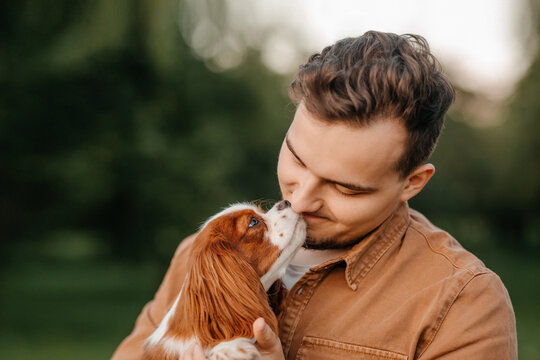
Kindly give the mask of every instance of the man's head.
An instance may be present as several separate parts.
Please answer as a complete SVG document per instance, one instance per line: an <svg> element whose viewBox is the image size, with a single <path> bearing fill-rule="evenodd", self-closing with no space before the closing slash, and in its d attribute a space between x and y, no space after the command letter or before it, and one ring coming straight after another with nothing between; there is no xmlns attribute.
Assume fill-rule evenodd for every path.
<svg viewBox="0 0 540 360"><path fill-rule="evenodd" d="M400 35L370 31L357 38L346 38L326 48L319 54L312 55L307 63L301 66L295 80L290 84L289 95L296 104L303 102L307 110L315 116L329 122L346 122L352 126L365 126L381 119L399 119L407 129L406 149L396 164L396 168L403 177L428 159L434 149L443 124L443 117L454 98L454 89L441 70L437 61L430 52L429 47L424 38L416 35Z"/></svg>
<svg viewBox="0 0 540 360"><path fill-rule="evenodd" d="M314 55L300 69L289 89L289 95L298 106L295 117L283 144L278 165L278 175L283 197L292 203L293 209L304 214L309 225L310 245L317 247L334 247L350 245L382 223L393 211L400 202L408 200L421 190L433 174L434 166L425 163L434 149L443 124L443 118L454 97L454 90L430 52L426 41L418 36L369 32L360 37L344 39Z"/></svg>

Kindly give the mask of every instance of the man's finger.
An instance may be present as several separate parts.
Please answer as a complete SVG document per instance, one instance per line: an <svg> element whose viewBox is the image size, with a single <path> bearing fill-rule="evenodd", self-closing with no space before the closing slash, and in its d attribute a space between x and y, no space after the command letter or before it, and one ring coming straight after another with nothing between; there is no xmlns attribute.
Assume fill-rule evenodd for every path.
<svg viewBox="0 0 540 360"><path fill-rule="evenodd" d="M261 349L268 350L272 349L280 344L279 340L277 336L265 322L263 318L258 318L253 325L253 329L254 333L257 343Z"/></svg>
<svg viewBox="0 0 540 360"><path fill-rule="evenodd" d="M192 360L193 358L193 344L189 346L187 350L186 350L181 358L181 360Z"/></svg>
<svg viewBox="0 0 540 360"><path fill-rule="evenodd" d="M201 347L202 346L196 345L194 347L193 358L196 360L201 360L206 359L205 355Z"/></svg>
<svg viewBox="0 0 540 360"><path fill-rule="evenodd" d="M191 344L181 358L181 360L202 360L206 359L205 355L201 347L197 344Z"/></svg>

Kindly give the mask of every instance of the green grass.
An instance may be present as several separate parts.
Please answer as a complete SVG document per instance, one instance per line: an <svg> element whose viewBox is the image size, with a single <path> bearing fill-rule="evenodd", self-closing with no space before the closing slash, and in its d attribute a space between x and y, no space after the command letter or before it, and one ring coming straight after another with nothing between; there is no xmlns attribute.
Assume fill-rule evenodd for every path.
<svg viewBox="0 0 540 360"><path fill-rule="evenodd" d="M13 262L8 266L4 266L3 271L0 322L0 359L108 359L120 341L129 334L136 318L145 302L151 298L161 275L156 271L159 267L148 264L129 265L107 262L97 262L48 260L39 262Z"/></svg>
<svg viewBox="0 0 540 360"><path fill-rule="evenodd" d="M164 268L155 264L124 264L108 261L85 261L37 257L17 256L10 259L9 263L2 265L2 290L0 296L0 358L13 360L26 359L94 359L106 359L110 357L119 343L130 331L143 305L152 297L163 274ZM540 328L537 323L540 318L540 288L537 283L540 278L540 263L535 257L524 254L491 248L474 250L481 259L501 276L511 295L517 319L520 359L525 360L540 359Z"/></svg>

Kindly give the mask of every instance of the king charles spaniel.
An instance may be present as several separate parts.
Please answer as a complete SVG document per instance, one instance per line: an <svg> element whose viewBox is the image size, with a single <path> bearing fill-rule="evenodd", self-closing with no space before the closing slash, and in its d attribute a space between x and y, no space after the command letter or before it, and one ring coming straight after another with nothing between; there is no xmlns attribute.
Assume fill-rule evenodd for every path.
<svg viewBox="0 0 540 360"><path fill-rule="evenodd" d="M191 250L189 269L179 294L174 303L158 327L145 343L144 359L179 359L188 348L195 343L201 345L208 359L259 359L260 355L253 342L252 323L261 316L276 334L277 321L270 305L267 292L274 283L283 276L290 261L305 239L306 225L302 217L293 211L288 201L277 202L266 214L254 206L246 204L235 204L209 219L202 227L195 240Z"/></svg>

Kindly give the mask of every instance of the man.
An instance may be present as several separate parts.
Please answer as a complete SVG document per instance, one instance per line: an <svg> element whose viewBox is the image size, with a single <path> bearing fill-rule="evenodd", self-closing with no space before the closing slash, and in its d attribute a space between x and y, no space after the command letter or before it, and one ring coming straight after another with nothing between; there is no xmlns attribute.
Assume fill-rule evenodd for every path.
<svg viewBox="0 0 540 360"><path fill-rule="evenodd" d="M297 111L281 148L278 164L278 178L283 198L289 201L296 212L302 213L308 225L306 245L289 266L284 282L289 290L284 311L279 315L280 334L273 334L261 318L254 323L254 332L263 357L270 359L439 359L517 359L517 351L514 315L508 294L499 278L448 234L433 226L425 217L408 207L407 201L421 191L434 174L434 166L426 162L434 149L443 124L443 118L454 97L454 90L439 68L424 39L413 35L402 36L371 31L360 37L344 39L314 55L300 69L289 89L290 98L297 104ZM185 271L185 256L193 238L188 238L179 246L164 280L153 301L145 306L132 333L118 348L113 359L135 359L140 357L142 342L157 326L178 293ZM193 347L184 358L204 359L200 348Z"/></svg>

